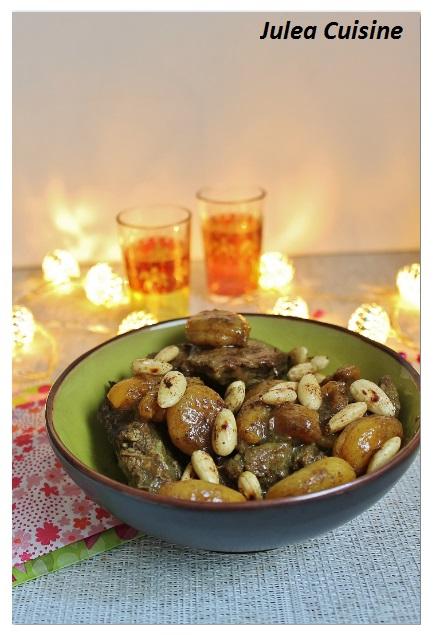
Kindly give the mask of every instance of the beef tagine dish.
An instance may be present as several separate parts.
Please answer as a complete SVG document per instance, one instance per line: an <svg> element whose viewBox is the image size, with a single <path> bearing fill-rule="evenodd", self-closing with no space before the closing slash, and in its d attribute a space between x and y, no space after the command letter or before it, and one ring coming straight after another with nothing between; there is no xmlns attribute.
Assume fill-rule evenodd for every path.
<svg viewBox="0 0 433 635"><path fill-rule="evenodd" d="M207 310L190 317L185 324L185 343L168 345L162 350L131 361L131 376L109 386L106 396L98 411L97 424L103 425L128 484L152 493L193 501L228 503L299 496L335 487L377 470L391 460L399 450L403 439L403 427L398 418L400 409L399 394L390 376L363 378L355 360L331 374L325 374L330 359L318 351L308 351L308 342L300 342L298 346L287 352L250 338L250 326L244 316L223 310Z"/></svg>

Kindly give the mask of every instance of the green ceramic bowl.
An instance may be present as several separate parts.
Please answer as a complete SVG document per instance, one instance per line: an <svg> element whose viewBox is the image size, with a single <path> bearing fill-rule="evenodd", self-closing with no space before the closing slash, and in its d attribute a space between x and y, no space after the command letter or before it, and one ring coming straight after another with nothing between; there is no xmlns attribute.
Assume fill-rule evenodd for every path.
<svg viewBox="0 0 433 635"><path fill-rule="evenodd" d="M55 452L74 481L94 499L121 520L142 531L178 544L219 551L239 552L271 549L316 536L350 520L371 506L389 490L408 468L415 456L419 445L419 375L400 356L389 349L340 327L319 322L278 316L246 314L252 328L251 336L289 351L295 345L305 344L311 353L328 355L331 361L329 372L348 363L358 364L364 377L375 380L384 374L390 374L399 390L402 406L400 417L405 429L404 446L389 464L372 474L361 477L351 483L313 494L285 499L247 502L243 504L218 504L189 502L151 494L128 486L116 463L114 455L103 430L96 425L95 417L97 409L104 397L107 382L130 376L130 364L133 359L184 339L184 319L165 322L133 331L110 340L80 357L65 370L53 386L48 398L46 416L48 433Z"/></svg>

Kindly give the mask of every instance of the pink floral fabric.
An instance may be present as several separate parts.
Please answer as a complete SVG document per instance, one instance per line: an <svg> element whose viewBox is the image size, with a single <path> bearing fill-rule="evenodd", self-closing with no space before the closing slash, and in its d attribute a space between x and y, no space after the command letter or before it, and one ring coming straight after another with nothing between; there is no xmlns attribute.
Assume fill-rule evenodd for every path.
<svg viewBox="0 0 433 635"><path fill-rule="evenodd" d="M44 411L46 391L40 389L39 397L34 401L21 404L13 409L12 520L12 539L13 565L17 565L82 539L87 539L109 528L119 525L120 521L87 497L85 493L74 483L64 471L51 448L45 428Z"/></svg>

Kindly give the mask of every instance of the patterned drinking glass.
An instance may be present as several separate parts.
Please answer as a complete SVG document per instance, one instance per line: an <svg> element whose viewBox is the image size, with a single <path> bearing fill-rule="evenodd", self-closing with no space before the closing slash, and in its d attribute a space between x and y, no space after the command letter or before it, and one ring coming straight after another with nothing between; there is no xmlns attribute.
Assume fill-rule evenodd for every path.
<svg viewBox="0 0 433 635"><path fill-rule="evenodd" d="M255 291L258 285L259 268L261 251L263 205L266 193L261 187L248 187L246 188L203 188L197 193L198 205L201 219L205 256L208 290L211 294L227 296L239 296Z"/></svg>
<svg viewBox="0 0 433 635"><path fill-rule="evenodd" d="M130 288L133 305L151 312L159 320L188 315L189 307L190 245L190 234L191 214L189 210L181 207L168 205L155 205L126 209L117 215L120 243Z"/></svg>

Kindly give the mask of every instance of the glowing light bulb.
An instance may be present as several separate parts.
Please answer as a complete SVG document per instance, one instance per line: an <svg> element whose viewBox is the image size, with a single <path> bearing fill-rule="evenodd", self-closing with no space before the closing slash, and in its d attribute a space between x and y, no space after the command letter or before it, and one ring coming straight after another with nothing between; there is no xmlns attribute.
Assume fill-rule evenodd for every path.
<svg viewBox="0 0 433 635"><path fill-rule="evenodd" d="M263 290L280 289L289 285L293 278L295 269L293 263L283 254L279 252L266 252L261 255L260 262L259 285Z"/></svg>
<svg viewBox="0 0 433 635"><path fill-rule="evenodd" d="M391 327L389 317L385 309L376 303L365 303L358 307L352 314L348 323L348 329L358 333L368 338L381 343L385 343L389 336Z"/></svg>
<svg viewBox="0 0 433 635"><path fill-rule="evenodd" d="M48 253L44 258L42 264L43 275L45 280L54 284L59 285L69 282L73 278L78 278L80 275L80 268L78 263L74 256L68 251L59 249L55 249L54 251Z"/></svg>
<svg viewBox="0 0 433 635"><path fill-rule="evenodd" d="M98 263L90 268L84 280L84 287L87 298L94 304L100 306L104 306L108 308L127 303L128 299L125 290L125 282L122 277L114 273L111 267L108 263Z"/></svg>
<svg viewBox="0 0 433 635"><path fill-rule="evenodd" d="M309 310L308 305L303 298L298 296L293 298L286 296L278 298L271 312L278 315L300 317L305 319L309 317Z"/></svg>
<svg viewBox="0 0 433 635"><path fill-rule="evenodd" d="M419 309L420 305L420 263L413 263L402 268L397 272L396 282L401 298L409 304Z"/></svg>
<svg viewBox="0 0 433 635"><path fill-rule="evenodd" d="M36 324L32 312L24 306L14 305L12 309L13 348L15 349L24 347L30 344L33 340L36 328Z"/></svg>
<svg viewBox="0 0 433 635"><path fill-rule="evenodd" d="M118 334L126 333L126 332L137 329L144 326L155 324L157 321L153 315L142 310L134 311L128 314L121 322L118 329Z"/></svg>

